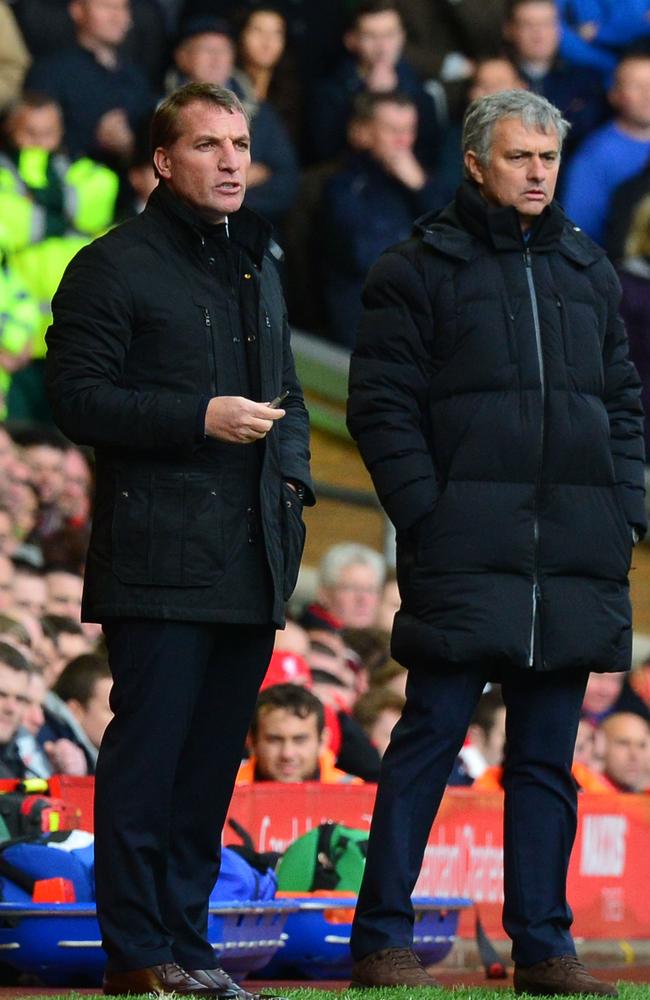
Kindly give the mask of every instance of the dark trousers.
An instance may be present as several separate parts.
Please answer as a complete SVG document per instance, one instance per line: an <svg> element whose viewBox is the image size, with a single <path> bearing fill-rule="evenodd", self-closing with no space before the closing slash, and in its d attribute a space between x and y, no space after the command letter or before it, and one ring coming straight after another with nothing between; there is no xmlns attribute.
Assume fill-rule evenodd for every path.
<svg viewBox="0 0 650 1000"><path fill-rule="evenodd" d="M566 875L576 829L577 795L570 769L587 674L520 671L504 675L502 688L506 709L506 746L504 766L505 813L504 818L504 927L513 941L512 959L524 967L560 954L576 954L570 933L572 914L566 899ZM438 675L419 670L409 671L406 706L382 762L377 798L373 815L366 866L351 936L351 947L355 960L386 947L412 947L413 911L410 898L421 868L426 843L452 767L487 677L480 669L468 670Z"/></svg>
<svg viewBox="0 0 650 1000"><path fill-rule="evenodd" d="M98 918L110 967L116 971L128 971L174 961L189 969L216 967L214 951L206 941L208 898L218 874L221 835L258 690L270 659L275 631L271 626L247 626L127 619L104 623L114 683L110 701L115 714L105 733L97 762L95 802L95 862Z"/></svg>

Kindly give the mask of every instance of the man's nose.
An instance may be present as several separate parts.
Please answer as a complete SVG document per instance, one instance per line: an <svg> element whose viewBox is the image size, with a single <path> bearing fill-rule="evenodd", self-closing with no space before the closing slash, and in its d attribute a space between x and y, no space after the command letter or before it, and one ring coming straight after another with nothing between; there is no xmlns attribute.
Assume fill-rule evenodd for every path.
<svg viewBox="0 0 650 1000"><path fill-rule="evenodd" d="M544 164L540 157L532 157L529 162L528 175L530 179L542 179L545 175Z"/></svg>
<svg viewBox="0 0 650 1000"><path fill-rule="evenodd" d="M235 171L238 166L237 154L233 143L227 140L220 147L219 169L230 171Z"/></svg>

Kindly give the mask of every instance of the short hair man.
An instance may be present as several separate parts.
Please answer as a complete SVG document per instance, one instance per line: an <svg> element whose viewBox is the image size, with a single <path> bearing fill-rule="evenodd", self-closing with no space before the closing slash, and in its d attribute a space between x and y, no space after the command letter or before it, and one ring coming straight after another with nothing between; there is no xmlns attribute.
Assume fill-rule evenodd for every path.
<svg viewBox="0 0 650 1000"><path fill-rule="evenodd" d="M47 592L45 614L70 618L74 621L80 620L81 605L83 585L83 578L77 574L70 572L66 569L52 567L45 572L44 576Z"/></svg>
<svg viewBox="0 0 650 1000"><path fill-rule="evenodd" d="M367 546L357 543L338 543L326 552L319 564L317 597L321 604L336 620L340 627L360 628L373 626L377 615L385 573L385 561L379 553Z"/></svg>
<svg viewBox="0 0 650 1000"><path fill-rule="evenodd" d="M288 325L268 223L242 207L250 158L250 136L246 113L233 93L207 84L188 84L160 103L152 123L153 161L160 181L143 213L84 248L69 267L53 302L54 322L48 333L48 382L54 415L71 441L95 446L97 477L96 504L84 586L82 618L103 624L114 683L112 701L115 711L101 745L96 773L95 822L97 909L108 961L103 990L109 994L144 992L217 995L228 1000L241 990L219 969L207 936L208 898L218 873L220 837L256 698L298 572L304 538L301 501L313 502L308 462L308 420L290 349Z"/></svg>
<svg viewBox="0 0 650 1000"><path fill-rule="evenodd" d="M618 712L607 717L600 725L599 731L604 737L603 773L616 791L635 793L646 791L650 786L650 728L647 720L632 712Z"/></svg>
<svg viewBox="0 0 650 1000"><path fill-rule="evenodd" d="M329 783L358 783L359 779L354 778L335 767L333 754L328 748L328 732L325 726L324 707L320 700L303 686L289 683L269 686L259 696L249 735L250 758L239 767L238 784L254 781L277 781L287 783L314 781Z"/></svg>
<svg viewBox="0 0 650 1000"><path fill-rule="evenodd" d="M108 662L104 656L88 652L68 662L51 690L66 707L72 718L76 723L72 734L73 738L83 737L79 741L85 751L89 752L93 765L96 761L97 755L105 730L113 715L109 701L112 679Z"/></svg>
<svg viewBox="0 0 650 1000"><path fill-rule="evenodd" d="M576 827L576 791L570 768L588 670L629 670L631 655L631 614L627 576L634 538L645 532L643 438L638 376L628 357L625 329L617 316L617 282L605 254L568 220L553 197L566 125L558 110L541 96L520 90L499 92L472 103L465 117L463 139L466 179L444 213L420 220L413 238L385 253L371 271L364 291L365 311L351 364L348 421L385 508L397 530L397 569L402 601L392 632L392 654L410 670L406 705L383 760L364 877L351 936L355 982L363 985L432 984L412 953L412 894L427 839L450 771L486 681L500 680L506 710L504 868L504 926L513 941L515 992L616 995L614 988L593 978L575 957L565 877Z"/></svg>
<svg viewBox="0 0 650 1000"><path fill-rule="evenodd" d="M644 168L650 156L650 52L629 52L619 61L608 97L615 111L615 117L589 135L575 153L568 167L563 187L563 204L570 218L595 240L602 244L604 240L612 196L617 188Z"/></svg>

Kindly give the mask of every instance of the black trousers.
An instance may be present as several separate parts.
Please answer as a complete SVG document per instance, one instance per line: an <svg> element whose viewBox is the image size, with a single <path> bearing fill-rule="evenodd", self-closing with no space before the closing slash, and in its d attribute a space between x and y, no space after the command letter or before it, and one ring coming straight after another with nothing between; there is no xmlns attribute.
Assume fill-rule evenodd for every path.
<svg viewBox="0 0 650 1000"><path fill-rule="evenodd" d="M257 694L271 654L275 631L272 626L226 625L119 618L103 624L114 682L110 701L115 715L105 732L97 763L95 801L95 865L98 917L109 965L114 971L128 971L174 961L189 969L216 967L214 951L206 941L208 898L219 871L220 839Z"/></svg>
<svg viewBox="0 0 650 1000"><path fill-rule="evenodd" d="M566 876L576 829L577 793L570 771L587 673L538 673L523 670L504 675L502 687L506 710L504 849L504 928L513 941L512 958L524 967L561 954L576 954L570 932L572 914L566 899ZM355 960L383 948L412 946L413 912L410 898L421 868L426 843L450 772L487 677L483 670L469 669L449 674L410 670L407 685L407 702L382 762L377 798L372 821L366 866L351 936L351 947Z"/></svg>

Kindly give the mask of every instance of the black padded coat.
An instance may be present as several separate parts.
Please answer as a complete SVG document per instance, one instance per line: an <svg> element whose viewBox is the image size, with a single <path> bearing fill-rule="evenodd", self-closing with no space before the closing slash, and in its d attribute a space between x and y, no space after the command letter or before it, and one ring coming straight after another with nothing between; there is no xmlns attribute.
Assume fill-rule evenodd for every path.
<svg viewBox="0 0 650 1000"><path fill-rule="evenodd" d="M619 292L616 276L602 250L568 220L556 202L547 208L524 242L515 209L489 207L473 184L464 181L453 204L438 215L421 219L413 238L385 252L371 271L364 293L365 311L351 365L348 422L381 500L398 533L398 578L403 602L393 630L393 655L407 666L492 665L549 670L567 668L609 671L629 668L631 652L631 613L628 584L633 528L645 533L643 427L638 375L628 358L627 337L617 311Z"/></svg>

